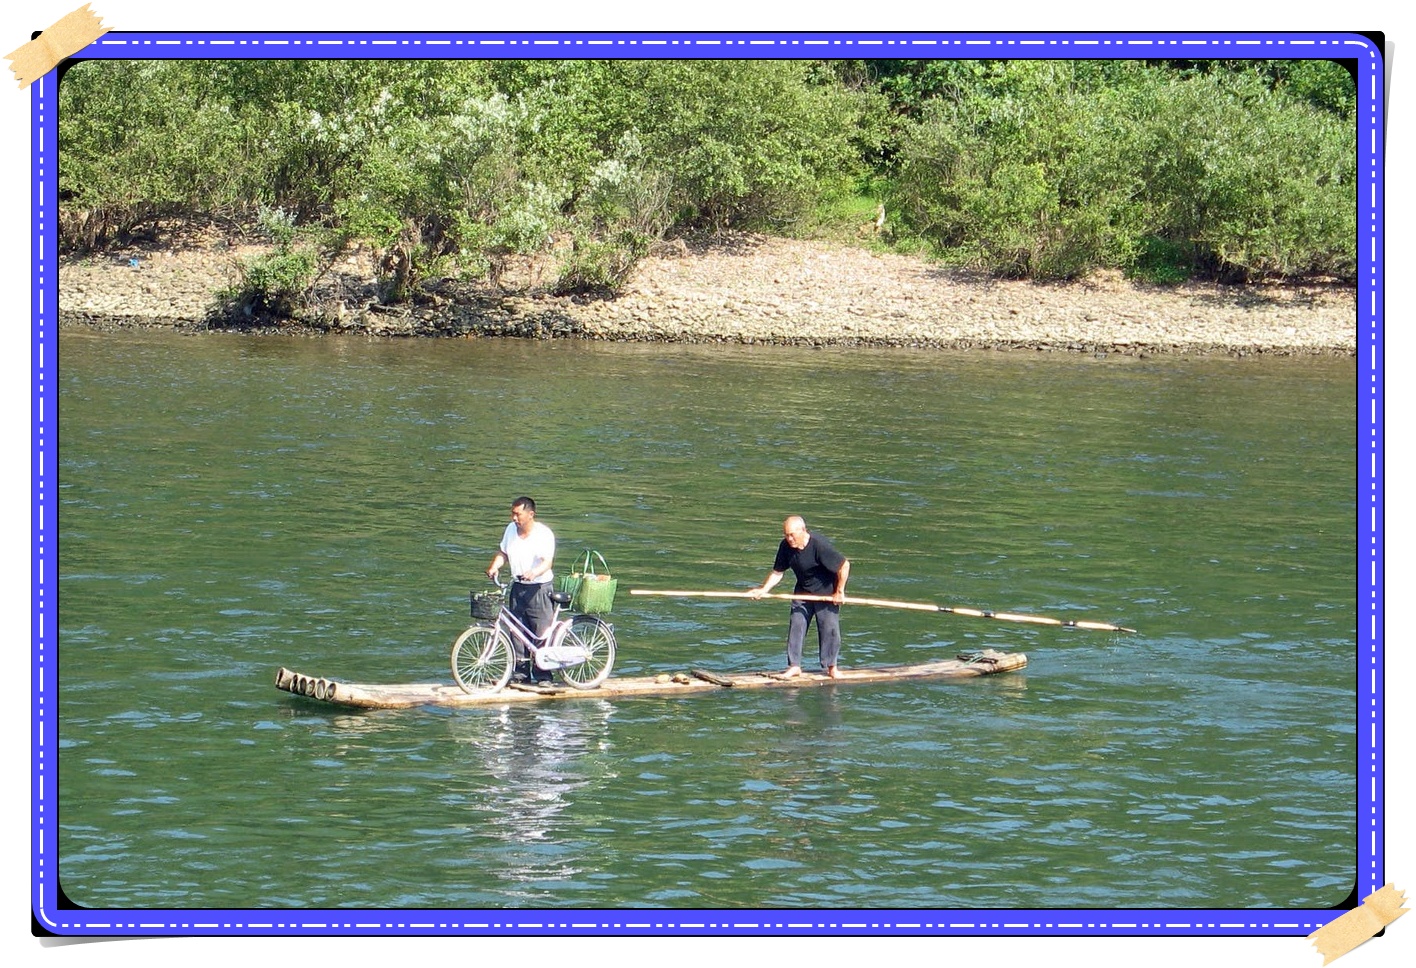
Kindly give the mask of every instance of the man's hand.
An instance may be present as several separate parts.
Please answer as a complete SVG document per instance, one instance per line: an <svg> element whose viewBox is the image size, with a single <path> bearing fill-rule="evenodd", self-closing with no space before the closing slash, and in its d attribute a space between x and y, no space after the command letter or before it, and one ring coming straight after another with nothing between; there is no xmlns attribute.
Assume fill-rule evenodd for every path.
<svg viewBox="0 0 1416 968"><path fill-rule="evenodd" d="M748 590L747 595L754 599L758 599L764 596L766 592L766 588L763 586L759 586Z"/></svg>

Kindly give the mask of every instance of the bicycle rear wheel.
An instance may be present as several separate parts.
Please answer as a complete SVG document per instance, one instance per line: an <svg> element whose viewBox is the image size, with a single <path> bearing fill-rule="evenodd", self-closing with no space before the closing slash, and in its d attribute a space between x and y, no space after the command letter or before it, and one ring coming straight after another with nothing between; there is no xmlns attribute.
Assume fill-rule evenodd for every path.
<svg viewBox="0 0 1416 968"><path fill-rule="evenodd" d="M457 683L466 693L495 692L507 684L513 672L513 655L511 645L506 636L493 626L475 625L465 630L455 641L451 653L451 670Z"/></svg>
<svg viewBox="0 0 1416 968"><path fill-rule="evenodd" d="M595 616L587 615L575 615L572 620L564 643L568 645L577 645L583 647L589 655L583 663L558 670L560 677L569 686L579 689L592 689L600 685L609 675L615 661L616 643L611 626Z"/></svg>

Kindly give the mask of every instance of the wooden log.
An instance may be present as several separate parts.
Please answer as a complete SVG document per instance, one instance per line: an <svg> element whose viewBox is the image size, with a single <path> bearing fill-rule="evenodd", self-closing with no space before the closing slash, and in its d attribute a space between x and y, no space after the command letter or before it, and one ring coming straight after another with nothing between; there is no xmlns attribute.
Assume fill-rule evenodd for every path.
<svg viewBox="0 0 1416 968"><path fill-rule="evenodd" d="M695 677L722 687L729 688L733 687L735 684L733 680L724 676L699 668L690 669L691 674Z"/></svg>
<svg viewBox="0 0 1416 968"><path fill-rule="evenodd" d="M542 701L566 701L582 698L618 699L651 696L684 696L717 692L725 688L798 688L831 687L919 679L945 678L958 679L998 674L1025 668L1028 659L1023 653L1004 653L985 650L959 658L917 664L841 670L841 678L834 679L821 672L807 672L788 680L779 679L779 673L764 671L699 675L707 670L693 670L695 679L680 673L663 682L652 676L607 680L595 689L506 688L497 692L466 693L458 685L441 683L367 684L340 682L336 688L326 688L323 701L338 706L362 708L404 708L422 706L468 707ZM302 684L311 678L283 668L277 674L276 687L296 695L305 695Z"/></svg>

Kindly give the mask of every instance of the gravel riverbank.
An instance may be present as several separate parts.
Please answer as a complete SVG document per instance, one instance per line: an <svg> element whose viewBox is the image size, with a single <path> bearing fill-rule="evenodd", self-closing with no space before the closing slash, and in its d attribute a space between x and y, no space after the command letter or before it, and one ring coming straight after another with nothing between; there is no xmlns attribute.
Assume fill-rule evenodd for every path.
<svg viewBox="0 0 1416 968"><path fill-rule="evenodd" d="M1356 342L1355 290L1338 286L1148 286L1108 273L1065 285L998 280L937 266L922 259L820 242L739 235L700 245L675 244L641 263L621 296L610 300L533 295L537 269L528 266L510 279L523 295L487 287L441 286L410 307L383 307L375 300L371 253L357 252L325 274L322 298L337 311L317 325L284 329L361 333L379 336L564 336L623 341L723 342L1056 350L1146 355L1171 352L1212 354L1353 355ZM60 322L87 326L206 328L202 321L217 292L235 279L237 260L259 253L262 247L209 234L166 246L150 245L60 261Z"/></svg>

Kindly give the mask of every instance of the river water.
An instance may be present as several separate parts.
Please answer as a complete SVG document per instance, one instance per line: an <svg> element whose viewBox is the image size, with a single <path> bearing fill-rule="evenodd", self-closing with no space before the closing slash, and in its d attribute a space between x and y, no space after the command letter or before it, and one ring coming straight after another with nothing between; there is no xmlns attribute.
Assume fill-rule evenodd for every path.
<svg viewBox="0 0 1416 968"><path fill-rule="evenodd" d="M386 341L71 331L59 335L59 874L67 897L91 908L1284 908L1338 905L1355 885L1356 367L1351 359L1127 359L1028 354L584 344L572 341ZM744 589L767 574L786 514L801 513L852 559L852 594L1121 623L1141 633L1116 635L885 609L844 609L844 666L903 663L984 647L1028 653L1027 669L991 678L477 708L347 711L275 690L277 667L357 682L450 682L446 656L517 495L530 494L559 538L562 569L585 547L601 551L620 580L617 674L776 668L783 663L786 604L628 597L627 588Z"/></svg>

